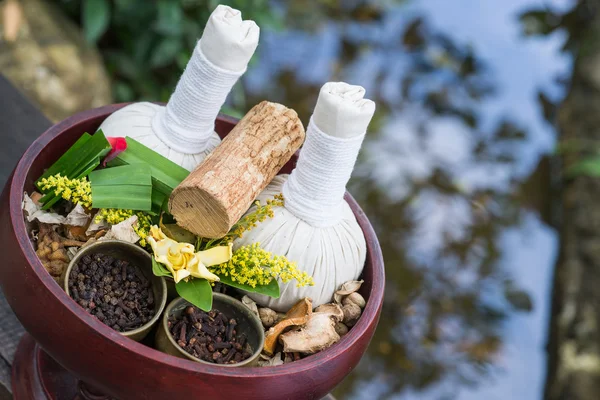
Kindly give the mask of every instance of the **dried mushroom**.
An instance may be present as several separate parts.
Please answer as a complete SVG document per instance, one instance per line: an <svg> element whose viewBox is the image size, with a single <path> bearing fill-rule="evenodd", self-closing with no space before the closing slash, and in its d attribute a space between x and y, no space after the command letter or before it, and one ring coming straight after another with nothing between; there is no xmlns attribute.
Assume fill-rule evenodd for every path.
<svg viewBox="0 0 600 400"><path fill-rule="evenodd" d="M338 321L342 321L344 318L344 314L342 308L337 304L331 303L327 303L329 304L324 304L317 307L314 311L317 312L330 314L333 317Z"/></svg>
<svg viewBox="0 0 600 400"><path fill-rule="evenodd" d="M342 314L339 306L332 304L320 309L323 311L312 313L308 319L305 326L298 330L291 331L283 334L279 337L284 347L283 352L295 352L307 354L312 354L328 348L339 340L340 336L336 331L336 323L340 322L339 318Z"/></svg>
<svg viewBox="0 0 600 400"><path fill-rule="evenodd" d="M277 345L277 341L286 328L303 325L308 321L310 315L312 315L312 303L310 299L304 298L294 305L286 314L285 318L267 331L263 351L269 355L273 354Z"/></svg>

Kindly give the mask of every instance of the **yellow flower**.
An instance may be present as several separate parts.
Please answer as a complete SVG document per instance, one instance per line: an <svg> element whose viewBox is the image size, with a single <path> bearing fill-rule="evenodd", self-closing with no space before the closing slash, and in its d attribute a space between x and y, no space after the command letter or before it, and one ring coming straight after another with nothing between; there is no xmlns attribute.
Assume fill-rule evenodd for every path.
<svg viewBox="0 0 600 400"><path fill-rule="evenodd" d="M83 207L90 208L92 204L91 189L90 183L87 178L71 179L58 174L42 179L40 182L41 188L45 191L51 191L53 190L56 195L61 195L62 198L75 204L81 204Z"/></svg>
<svg viewBox="0 0 600 400"><path fill-rule="evenodd" d="M263 222L268 217L272 218L274 216L273 207L282 207L284 204L284 199L282 194L277 194L273 198L266 201L266 205L261 205L260 201L254 201L255 208L256 207L254 211L242 217L231 229L222 240L224 242L229 242L242 237L243 233L257 226L257 222Z"/></svg>
<svg viewBox="0 0 600 400"><path fill-rule="evenodd" d="M232 249L231 245L214 247L208 250L202 251L195 253L195 249L193 245L188 243L181 243L169 238L156 226L151 226L149 235L146 238L152 249L156 261L165 265L173 275L173 277L176 283L191 276L197 278L201 278L211 281L218 281L219 277L209 271L207 267L227 262L231 257L232 253Z"/></svg>
<svg viewBox="0 0 600 400"><path fill-rule="evenodd" d="M144 248L146 245L146 237L148 236L151 225L152 225L151 216L146 213L139 211L116 209L100 209L98 214L96 217L96 222L100 222L103 220L112 225L118 224L134 215L138 216L138 223L133 227L136 233L140 238L139 244Z"/></svg>
<svg viewBox="0 0 600 400"><path fill-rule="evenodd" d="M253 287L267 285L274 279L278 278L285 283L295 279L298 287L314 285L313 278L303 271L298 270L297 265L283 256L277 256L260 247L260 243L253 243L253 244L241 247L236 251L228 262L220 264L210 268L213 272L231 277L232 281L242 284L247 284Z"/></svg>

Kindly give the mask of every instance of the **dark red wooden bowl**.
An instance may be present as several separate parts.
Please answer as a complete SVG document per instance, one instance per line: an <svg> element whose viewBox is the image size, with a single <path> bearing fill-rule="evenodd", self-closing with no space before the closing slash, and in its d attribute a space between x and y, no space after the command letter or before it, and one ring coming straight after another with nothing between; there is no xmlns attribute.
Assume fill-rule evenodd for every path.
<svg viewBox="0 0 600 400"><path fill-rule="evenodd" d="M366 237L368 249L361 293L367 300L367 305L358 323L337 344L322 352L293 363L270 368L225 368L203 365L170 356L122 336L83 311L46 272L38 259L28 236L21 206L23 191L32 192L34 180L49 166L84 132L94 132L105 118L126 104L118 104L99 108L78 114L48 129L28 148L5 186L1 199L0 226L0 242L3 264L0 270L0 283L10 305L25 328L52 358L83 381L110 395L123 400L148 399L187 399L196 398L219 399L319 399L333 389L356 366L372 338L382 307L384 287L384 265L378 240L367 218L353 198L348 193L346 197ZM238 121L230 117L219 116L215 130L224 137ZM290 172L296 160L295 155L281 172Z"/></svg>

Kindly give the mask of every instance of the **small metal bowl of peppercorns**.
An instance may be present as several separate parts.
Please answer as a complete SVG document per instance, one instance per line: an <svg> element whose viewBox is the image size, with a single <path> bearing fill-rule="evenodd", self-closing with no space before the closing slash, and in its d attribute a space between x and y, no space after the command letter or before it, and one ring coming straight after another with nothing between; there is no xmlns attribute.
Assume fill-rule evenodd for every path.
<svg viewBox="0 0 600 400"><path fill-rule="evenodd" d="M167 289L164 278L155 276L152 272L152 259L149 253L137 245L117 240L103 240L90 245L80 250L71 261L65 273L64 288L68 295L89 313L106 325L135 341L143 340L160 318L167 302Z"/></svg>
<svg viewBox="0 0 600 400"><path fill-rule="evenodd" d="M264 345L265 336L261 321L252 311L235 298L221 293L213 292L213 310L206 312L196 307L182 298L175 299L167 306L155 339L155 347L168 354L202 363L230 367L249 367L257 365L259 357Z"/></svg>

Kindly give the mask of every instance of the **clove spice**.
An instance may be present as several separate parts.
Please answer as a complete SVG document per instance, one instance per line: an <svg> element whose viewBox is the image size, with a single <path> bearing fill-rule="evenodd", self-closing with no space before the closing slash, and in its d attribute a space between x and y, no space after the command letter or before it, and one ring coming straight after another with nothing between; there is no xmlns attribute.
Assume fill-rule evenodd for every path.
<svg viewBox="0 0 600 400"><path fill-rule="evenodd" d="M151 284L143 275L138 267L127 262L102 253L97 253L83 256L79 262L72 270L68 279L69 289L72 298L83 308L102 322L119 332L123 332L138 328L151 320L155 313Z"/></svg>
<svg viewBox="0 0 600 400"><path fill-rule="evenodd" d="M238 363L249 358L253 353L251 346L247 343L247 339L244 334L237 335L237 322L234 318L228 319L221 311L213 310L207 313L194 306L188 306L178 318L171 316L168 321L169 331L180 347L190 354L204 361L220 364L231 364Z"/></svg>

